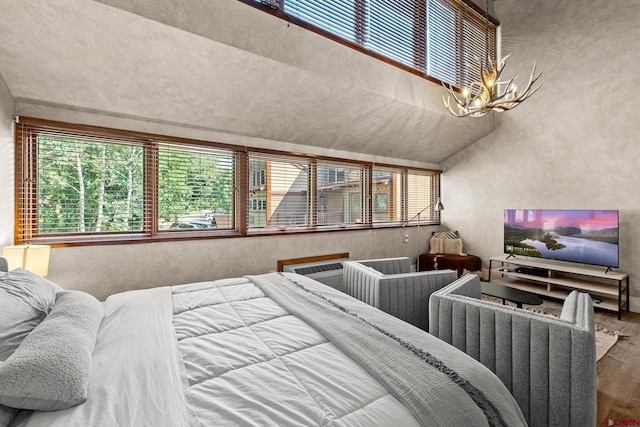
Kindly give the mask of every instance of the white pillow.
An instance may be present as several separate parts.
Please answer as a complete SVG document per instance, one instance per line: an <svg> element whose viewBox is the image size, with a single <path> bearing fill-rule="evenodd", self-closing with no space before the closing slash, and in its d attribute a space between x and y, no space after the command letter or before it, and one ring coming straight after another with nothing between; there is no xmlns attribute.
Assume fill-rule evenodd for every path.
<svg viewBox="0 0 640 427"><path fill-rule="evenodd" d="M442 231L440 232L434 232L432 233L432 237L438 238L453 239L457 239L458 235L457 231Z"/></svg>
<svg viewBox="0 0 640 427"><path fill-rule="evenodd" d="M16 350L23 340L49 313L55 302L57 292L63 290L59 286L27 270L21 269L16 269L12 271L0 274L0 362L5 361Z"/></svg>
<svg viewBox="0 0 640 427"><path fill-rule="evenodd" d="M457 239L433 237L430 242L430 253L435 254L448 254L459 255L463 256L466 255L463 251L463 244L461 239L457 238Z"/></svg>
<svg viewBox="0 0 640 427"><path fill-rule="evenodd" d="M27 335L18 348L4 363L0 363L0 404L15 408L48 411L64 409L80 404L87 399L88 385L91 372L91 360L99 326L104 314L102 304L94 297L86 293L78 291L62 291L57 294L56 302L49 315Z"/></svg>
<svg viewBox="0 0 640 427"><path fill-rule="evenodd" d="M12 408L2 405L0 405L0 427L7 427L9 423L14 417L18 410L16 408ZM0 364L2 363L1 361Z"/></svg>

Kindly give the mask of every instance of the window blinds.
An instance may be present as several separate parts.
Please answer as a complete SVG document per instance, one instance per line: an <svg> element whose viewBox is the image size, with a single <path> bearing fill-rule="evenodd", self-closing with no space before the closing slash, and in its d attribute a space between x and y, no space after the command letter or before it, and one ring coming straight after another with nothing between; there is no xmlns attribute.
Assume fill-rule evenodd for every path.
<svg viewBox="0 0 640 427"><path fill-rule="evenodd" d="M359 47L366 51L381 55L425 75L460 88L468 86L471 82L479 80L479 72L473 68L477 66L479 57L496 59L496 21L463 0L345 0L325 2L312 0L282 0L277 7L284 12L284 17L297 22L302 22L320 30L321 35L327 33Z"/></svg>
<svg viewBox="0 0 640 427"><path fill-rule="evenodd" d="M268 229L278 229L283 230L310 226L310 211L309 183L310 165L308 160L302 157L272 155L263 153L249 152L248 225L249 230Z"/></svg>
<svg viewBox="0 0 640 427"><path fill-rule="evenodd" d="M318 161L317 166L316 211L316 222L318 226L342 226L366 223L367 209L365 203L365 170L363 166L349 163Z"/></svg>
<svg viewBox="0 0 640 427"><path fill-rule="evenodd" d="M416 171L410 171L407 175L407 219L415 221L432 221L439 220L439 212L434 210L435 198L437 193L437 186L438 182L433 175ZM430 208L421 213L419 212L428 207ZM415 216L420 213L419 217Z"/></svg>
<svg viewBox="0 0 640 427"><path fill-rule="evenodd" d="M252 149L126 131L62 123L30 118L19 118L16 124L16 212L15 243L84 244L138 240L236 236L262 232L319 231L347 227L373 227L402 222L430 204L439 194L439 172L368 163ZM440 218L430 212L420 217L422 221L434 223Z"/></svg>
<svg viewBox="0 0 640 427"><path fill-rule="evenodd" d="M358 43L359 26L363 25L357 14L358 12L356 7L359 0L322 1L312 0L286 0L284 3L284 12L289 15L315 26L337 36L354 43Z"/></svg>
<svg viewBox="0 0 640 427"><path fill-rule="evenodd" d="M235 164L236 153L232 150L213 148L204 145L162 142L128 136L124 133L102 134L97 132L18 123L16 131L18 156L21 160L17 165L16 175L19 182L16 201L18 214L16 240L23 243L37 238L39 243L65 241L73 234L75 240L134 239L167 231L196 231L217 228L233 228ZM223 221L224 225L216 227L215 215L226 215L231 219Z"/></svg>
<svg viewBox="0 0 640 427"><path fill-rule="evenodd" d="M403 222L403 205L405 198L406 188L403 177L405 176L404 170L397 168L385 168L375 166L372 171L372 202L373 208L372 219L373 223ZM418 195L420 191L415 191L414 196Z"/></svg>
<svg viewBox="0 0 640 427"><path fill-rule="evenodd" d="M458 0L428 0L427 7L427 30L426 38L427 66L426 71L428 75L449 84L459 87L469 87L472 82L480 80L478 68L480 58L484 61L489 57L495 61L496 57L496 26L490 20L487 27L487 17L483 16L466 4Z"/></svg>
<svg viewBox="0 0 640 427"><path fill-rule="evenodd" d="M158 229L171 231L188 230L193 231L234 228L234 151L196 145L175 144L163 142L157 144L158 162Z"/></svg>
<svg viewBox="0 0 640 427"><path fill-rule="evenodd" d="M16 199L18 216L16 241L23 242L40 237L42 242L54 241L57 236L68 234L77 234L88 237L99 234L141 234L151 214L145 207L149 202L150 195L145 191L143 182L145 165L144 142L134 138L100 135L67 130L50 126L44 127L17 124L17 141L16 148L21 159L16 172L20 180Z"/></svg>

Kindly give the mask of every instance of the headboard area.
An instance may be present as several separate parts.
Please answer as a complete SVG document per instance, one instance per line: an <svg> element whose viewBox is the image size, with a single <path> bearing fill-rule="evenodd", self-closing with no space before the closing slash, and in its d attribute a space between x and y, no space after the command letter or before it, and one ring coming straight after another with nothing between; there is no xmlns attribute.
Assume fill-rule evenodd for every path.
<svg viewBox="0 0 640 427"><path fill-rule="evenodd" d="M8 270L8 263L6 259L1 257L0 258L0 272L7 272Z"/></svg>

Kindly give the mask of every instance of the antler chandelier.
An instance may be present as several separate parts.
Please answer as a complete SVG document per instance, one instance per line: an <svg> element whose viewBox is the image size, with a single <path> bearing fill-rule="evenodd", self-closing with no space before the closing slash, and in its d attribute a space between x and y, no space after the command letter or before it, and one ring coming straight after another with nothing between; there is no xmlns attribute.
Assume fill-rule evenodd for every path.
<svg viewBox="0 0 640 427"><path fill-rule="evenodd" d="M444 103L450 113L457 117L481 117L492 111L500 112L512 109L538 91L544 82L542 81L537 87L533 88L543 74L541 70L536 76L536 65L535 61L527 86L524 90L518 91L514 83L516 76L507 81L500 80L507 59L510 55L505 56L498 65L489 57L489 37L488 0L485 19L486 19L486 60L483 64L482 58L477 58L479 67L470 66L471 70L479 74L480 80L472 82L468 88L463 88L461 96L455 94L452 86L441 83L447 92L447 97L443 96Z"/></svg>

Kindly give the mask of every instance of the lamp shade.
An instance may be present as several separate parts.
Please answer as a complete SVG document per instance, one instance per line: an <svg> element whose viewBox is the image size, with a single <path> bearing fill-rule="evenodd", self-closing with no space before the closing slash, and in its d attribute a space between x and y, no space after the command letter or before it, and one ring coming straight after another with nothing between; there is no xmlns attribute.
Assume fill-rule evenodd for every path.
<svg viewBox="0 0 640 427"><path fill-rule="evenodd" d="M17 245L13 246L3 247L2 256L7 259L9 270L20 268L28 270L43 277L47 275L48 271L50 250L50 246L46 245Z"/></svg>

